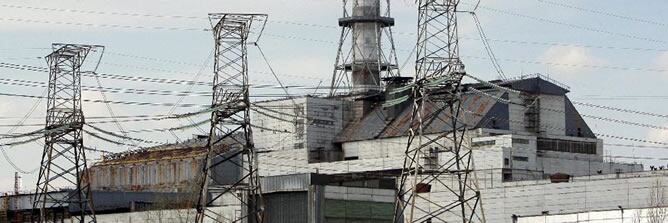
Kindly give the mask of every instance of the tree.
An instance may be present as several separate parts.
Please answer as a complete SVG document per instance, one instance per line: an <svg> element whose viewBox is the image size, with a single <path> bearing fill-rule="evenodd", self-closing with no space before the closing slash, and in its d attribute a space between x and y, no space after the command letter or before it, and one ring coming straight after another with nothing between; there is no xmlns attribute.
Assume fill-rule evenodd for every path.
<svg viewBox="0 0 668 223"><path fill-rule="evenodd" d="M637 210L634 214L633 219L633 223L641 223L643 218L646 219L644 222L651 223L664 223L668 218L668 209L666 206L668 203L666 200L665 188L662 184L661 180L657 179L654 184L650 188L649 195L647 200L648 202L648 206L645 211L641 210Z"/></svg>

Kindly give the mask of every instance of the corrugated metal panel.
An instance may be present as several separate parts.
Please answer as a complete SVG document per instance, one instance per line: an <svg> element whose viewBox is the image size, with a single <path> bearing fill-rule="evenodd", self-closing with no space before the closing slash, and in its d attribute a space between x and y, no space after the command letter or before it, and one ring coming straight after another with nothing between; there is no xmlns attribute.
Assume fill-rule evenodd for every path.
<svg viewBox="0 0 668 223"><path fill-rule="evenodd" d="M32 209L33 201L35 198L34 194L23 194L19 195L6 195L8 196L1 199L7 199L8 210L12 211L17 210L28 210ZM49 192L50 196L56 199L62 199L67 196L68 191L63 191L61 192ZM57 205L47 203L47 206L60 207L66 207L67 205L66 203Z"/></svg>
<svg viewBox="0 0 668 223"><path fill-rule="evenodd" d="M353 220L361 222L392 222L393 219L394 207L393 203L376 202L366 201L350 201L342 200L326 199L324 205L325 211L324 211L326 222L349 222Z"/></svg>
<svg viewBox="0 0 668 223"><path fill-rule="evenodd" d="M295 175L289 175L277 176L265 177L261 179L261 184L263 193L286 192L293 191L307 191L309 186L311 185L311 174L297 174Z"/></svg>
<svg viewBox="0 0 668 223"><path fill-rule="evenodd" d="M213 159L213 162L216 163L226 160L226 161L214 167L214 173L213 178L215 183L219 185L231 185L240 180L242 171L240 165L244 165L242 159L242 155L238 154L224 154ZM197 165L196 169L201 169L201 167ZM235 155L234 158L230 156Z"/></svg>
<svg viewBox="0 0 668 223"><path fill-rule="evenodd" d="M266 206L265 213L265 218L268 223L308 223L308 192L286 192L284 193L276 193L264 195L263 198Z"/></svg>
<svg viewBox="0 0 668 223"><path fill-rule="evenodd" d="M125 211L133 209L141 210L144 207L167 208L180 208L191 207L195 202L196 197L191 193L166 193L144 192L93 192L93 199L95 206L95 210L99 212L110 211ZM79 211L78 206L73 205L69 207L70 212L75 212Z"/></svg>

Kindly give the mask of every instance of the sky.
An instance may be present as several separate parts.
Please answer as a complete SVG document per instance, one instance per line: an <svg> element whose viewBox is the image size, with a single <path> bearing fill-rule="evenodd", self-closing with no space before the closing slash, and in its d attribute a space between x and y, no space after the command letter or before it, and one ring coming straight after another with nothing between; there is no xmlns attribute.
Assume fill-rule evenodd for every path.
<svg viewBox="0 0 668 223"><path fill-rule="evenodd" d="M341 0L199 0L177 1L173 0L113 1L91 0L1 0L0 5L0 62L45 67L44 56L50 53L51 43L76 43L105 45L105 51L98 69L99 73L183 80L210 81L213 41L207 14L217 12L269 13L269 22L258 45L266 55L271 66L285 85L327 86L331 78L340 30L336 22L341 15ZM668 143L668 106L665 102L668 96L668 31L663 13L668 10L668 2L657 0L634 1L624 0L597 1L593 0L481 0L475 11L500 65L507 76L542 73L571 87L570 98L575 101L658 114L653 116L611 111L584 106L577 106L582 114L651 125L643 127L591 118L585 119L596 133ZM0 160L0 191L12 190L14 171L23 172L23 190L33 190L43 147L38 142L2 149L6 152ZM470 13L459 13L460 48L462 59L469 73L485 79L499 78L486 53ZM413 75L414 56L410 55L415 39L417 10L413 0L391 0L392 15L396 20L394 38L400 63L407 63L401 73L405 76ZM35 105L37 110L25 122L33 125L16 129L14 133L29 132L43 127L46 103L35 99L0 96L0 134L8 133ZM43 87L12 85L17 80L46 82L49 74L0 68L0 93L42 95ZM637 158L616 158L617 161L643 163L647 165L666 165L667 148L633 148L607 145L606 154ZM178 91L208 91L208 87L123 81L101 78L101 85L105 87ZM277 84L255 45L249 48L250 79L253 84ZM174 142L207 132L194 129L180 131L132 133L132 136L159 142ZM162 106L110 105L116 116L165 115L172 107ZM165 121L121 122L124 130L161 129L191 124L189 120L169 120ZM108 100L164 103L176 103L180 97L107 93ZM88 136L84 138L86 146L111 151L124 151L133 147L112 144ZM83 103L85 117L110 117L108 108L101 103ZM659 145L603 137L606 144L638 144L663 147ZM209 97L189 96L183 99L184 104L209 104ZM462 0L460 10L473 11L478 0ZM101 99L99 92L83 92L84 99ZM96 126L112 131L120 131L114 124L102 123ZM194 111L199 108L175 108L172 113L176 114ZM95 79L84 78L83 86L97 86ZM324 93L324 90L309 92L290 90L293 94ZM207 119L205 115L193 118L193 123ZM263 90L259 94L281 93L281 91ZM89 159L98 159L100 154L88 153Z"/></svg>

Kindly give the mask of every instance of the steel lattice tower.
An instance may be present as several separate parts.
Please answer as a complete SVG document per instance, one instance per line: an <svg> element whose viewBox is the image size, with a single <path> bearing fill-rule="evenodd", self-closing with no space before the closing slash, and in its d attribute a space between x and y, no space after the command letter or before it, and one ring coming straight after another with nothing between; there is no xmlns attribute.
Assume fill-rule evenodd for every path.
<svg viewBox="0 0 668 223"><path fill-rule="evenodd" d="M215 61L214 70L212 111L210 133L208 141L208 151L202 174L200 196L198 201L196 222L202 223L206 218L216 222L262 222L262 205L257 164L256 152L253 144L250 120L250 109L247 48L248 40L250 35L256 35L258 39L267 21L267 15L259 14L209 14L212 23L215 42ZM218 182L215 172L216 167L229 160L233 157L242 157L240 162L233 162L241 171L241 175L236 182L229 184ZM242 209L240 216L235 215L226 215L213 208L218 207L222 208L232 203ZM215 161L216 157L229 157Z"/></svg>
<svg viewBox="0 0 668 223"><path fill-rule="evenodd" d="M395 222L451 222L453 218L465 223L472 222L485 222L481 212L480 194L472 172L472 152L464 143L467 125L462 119L461 96L461 81L465 74L464 67L459 57L457 26L457 7L460 0L418 0L418 34L415 84L413 88L413 103L412 121L403 170L400 181L395 218ZM428 119L434 119L433 114L428 114L425 107L430 104L435 107L441 107L450 114L444 121L452 130L432 135L424 129ZM438 203L432 198L445 198L446 202Z"/></svg>
<svg viewBox="0 0 668 223"><path fill-rule="evenodd" d="M349 93L358 94L363 94L371 92L380 92L383 78L399 76L398 64L392 31L394 24L394 19L390 17L390 0L343 0L343 17L338 20L341 31L335 65L331 82L330 96Z"/></svg>
<svg viewBox="0 0 668 223"><path fill-rule="evenodd" d="M45 131L45 146L43 152L36 192L36 197L33 204L33 210L39 210L39 219L33 219L39 222L56 222L56 216L49 213L47 209L63 205L78 208L78 212L72 215L73 222L96 222L93 203L89 184L85 151L83 143L82 130L84 123L81 100L81 75L84 62L90 53L101 46L66 44L52 44L53 52L46 57L49 68L48 96ZM53 192L57 192L72 186L72 190L65 196Z"/></svg>

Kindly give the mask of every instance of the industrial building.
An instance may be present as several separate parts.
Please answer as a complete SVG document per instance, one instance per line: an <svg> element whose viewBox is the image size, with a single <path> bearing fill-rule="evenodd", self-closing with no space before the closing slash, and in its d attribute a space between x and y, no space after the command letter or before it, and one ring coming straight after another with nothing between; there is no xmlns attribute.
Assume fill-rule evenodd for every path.
<svg viewBox="0 0 668 223"><path fill-rule="evenodd" d="M492 82L521 92L521 94L508 94L492 88L475 87L499 98L483 96L469 91L464 95L466 117L473 125L468 131L466 144L473 152L476 179L482 194L484 212L488 222L513 222L512 216L541 216L550 214L613 210L620 206L630 209L645 207L645 189L655 181L668 180L668 176L663 171L643 172L643 165L607 162L603 158L603 140L597 138L573 106L567 96L568 88L542 75L532 75L513 80ZM254 122L273 130L256 130L253 136L259 151L259 169L270 222L290 222L297 215L311 220L315 215L322 219L335 218L337 212L356 205L392 214L392 194L396 193L395 180L402 166L411 103L400 104L401 108L378 106L357 120L351 117L350 103L338 98L303 97L292 100L275 100L258 103L258 109L253 115ZM204 138L199 137L183 143L162 146L128 154L110 157L90 167L91 181L97 208L103 218L105 212L118 218L119 212L140 211L150 209L136 209L136 204L155 204L154 197L178 197L180 201L187 203L184 194L192 193L192 182L200 172L204 153ZM434 115L427 129L432 135L449 131L439 118L450 115L434 106ZM440 162L448 158L439 156L439 151L446 148L433 148L434 157L426 157L423 162ZM107 196L128 199L114 203L104 210ZM219 174L223 176L239 176L230 168L223 168ZM356 202L338 202L330 201L335 197L349 198ZM281 208L292 203L290 210L300 212L290 214ZM368 202L380 202L386 204L371 208ZM431 188L431 196L437 196L439 188ZM6 196L3 200L13 200L22 196ZM297 103L299 109L293 109L292 103ZM377 222L389 222L385 217ZM304 220L303 222L330 222Z"/></svg>
<svg viewBox="0 0 668 223"><path fill-rule="evenodd" d="M251 111L252 137L257 153L257 161L266 221L272 223L306 223L351 222L370 223L393 222L396 209L399 179L402 173L407 149L414 149L416 145L407 144L413 124L412 78L386 75L397 66L378 55L384 55L376 37L381 28L393 26L395 19L381 15L380 0L357 0L352 15L339 20L339 25L354 31L352 61L337 61L336 72L352 75L350 91L343 94L335 92L328 96L300 96L253 102ZM424 110L423 126L425 138L434 138L454 132L463 132L463 149L471 152L472 170L470 174L481 199L482 222L506 223L532 222L555 215L569 215L592 212L610 212L622 209L633 210L647 208L646 196L655 182L668 181L668 171L644 171L642 164L613 162L604 160L604 142L585 121L569 98L570 87L541 74L535 74L461 85L461 114L452 114L442 102L432 101L422 105ZM98 222L188 222L192 219L207 154L207 136L199 136L187 141L108 156L88 168ZM428 217L428 213L455 199L439 185L423 184L419 192L432 202L417 202L416 217L427 222L456 222L459 216ZM7 222L25 222L31 217L33 194L3 195L0 209ZM212 160L220 165L211 173L222 188L241 180L243 159L232 155L223 155ZM451 160L452 143L443 139L439 146L429 146L418 161L423 167L436 169ZM212 204L225 219L235 219L248 211L243 204L231 201ZM68 213L80 211L72 207L52 207L54 219L67 219ZM214 150L224 151L241 146L232 139ZM437 179L447 184L457 182L445 174ZM451 117L461 117L458 127L449 125Z"/></svg>

